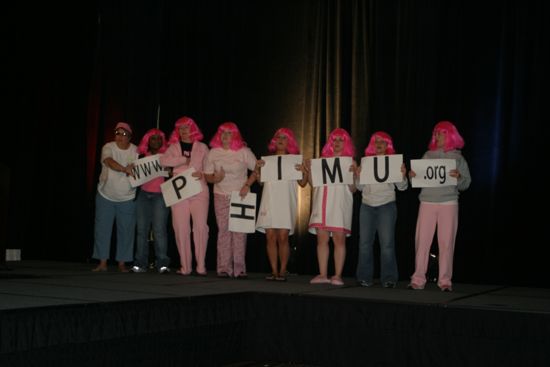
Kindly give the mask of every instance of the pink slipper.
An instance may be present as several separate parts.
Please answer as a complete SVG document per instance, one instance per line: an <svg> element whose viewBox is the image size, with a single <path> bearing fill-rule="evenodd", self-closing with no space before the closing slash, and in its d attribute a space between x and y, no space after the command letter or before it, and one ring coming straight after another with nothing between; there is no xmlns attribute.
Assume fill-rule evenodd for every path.
<svg viewBox="0 0 550 367"><path fill-rule="evenodd" d="M310 280L310 284L328 284L332 282L326 277L321 275L317 275L317 276Z"/></svg>
<svg viewBox="0 0 550 367"><path fill-rule="evenodd" d="M336 276L331 277L330 282L332 285L341 286L345 284L341 278L341 277L334 275Z"/></svg>

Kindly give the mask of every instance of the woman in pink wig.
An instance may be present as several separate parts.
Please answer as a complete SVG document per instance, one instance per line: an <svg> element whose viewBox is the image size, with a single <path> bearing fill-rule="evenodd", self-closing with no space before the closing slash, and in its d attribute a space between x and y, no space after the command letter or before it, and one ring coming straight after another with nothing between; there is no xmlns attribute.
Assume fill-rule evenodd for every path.
<svg viewBox="0 0 550 367"><path fill-rule="evenodd" d="M395 228L397 217L397 212L395 188L402 191L408 188L405 165L401 164L402 181L394 183L378 183L362 185L357 185L358 189L362 191L362 200L359 218L359 250L356 276L360 286L369 287L373 285L374 261L373 250L376 233L378 233L380 248L380 280L384 288L394 288L398 280L398 271L395 250ZM372 134L368 145L365 151L365 156L386 155L395 154L392 138L387 132L379 131ZM361 175L361 167L357 167L357 176Z"/></svg>
<svg viewBox="0 0 550 367"><path fill-rule="evenodd" d="M148 245L150 229L152 228L154 237L155 255L156 260L155 264L156 268L159 273L168 273L170 260L167 255L168 243L167 227L168 213L169 213L164 201L161 190L161 184L165 182L165 177L157 177L141 185L137 195L136 203L137 225L137 231L136 248L134 262L131 272L146 272L148 267L149 253L149 245ZM140 158L163 153L167 150L166 138L164 132L156 128L152 128L143 136L138 147Z"/></svg>
<svg viewBox="0 0 550 367"><path fill-rule="evenodd" d="M131 143L132 129L127 122L118 122L115 127L114 134L115 140L107 143L102 147L101 156L101 162L102 168L97 187L94 236L94 249L92 257L101 261L93 271L100 272L108 270L107 262L110 256L110 251L113 223L116 222L117 238L116 258L119 271L128 272L125 263L133 260L136 221L135 196L135 189L130 184L128 176L133 176L134 161L138 159L137 147Z"/></svg>
<svg viewBox="0 0 550 367"><path fill-rule="evenodd" d="M457 178L457 186L430 187L422 188L419 197L420 203L416 226L415 247L416 251L415 260L415 271L411 278L410 288L419 290L424 288L426 281L426 274L430 250L436 228L437 227L438 244L439 248L439 274L437 284L442 291L452 291L452 279L454 248L458 224L459 205L458 204L459 192L467 189L472 181L467 163L460 150L464 145L464 141L455 126L450 121L441 121L435 125L429 145L429 150L424 154L423 159L456 159L456 169L450 170L449 175ZM411 169L408 176L415 177L416 173Z"/></svg>
<svg viewBox="0 0 550 367"><path fill-rule="evenodd" d="M202 191L171 206L172 220L176 243L180 259L180 268L177 273L183 275L190 275L193 270L193 263L191 247L191 232L193 232L193 240L195 252L196 274L200 276L207 276L207 271L205 262L208 240L209 228L207 224L209 201L209 190L203 173L207 154L209 150L206 144L202 143L203 135L196 123L191 117L183 116L176 121L168 143L169 147L160 159L162 166L173 167L173 174L176 175L190 168L194 168L195 172L191 175L201 182ZM194 227L191 230L191 219Z"/></svg>
<svg viewBox="0 0 550 367"><path fill-rule="evenodd" d="M312 210L309 225L309 232L317 235L317 254L319 269L319 274L310 281L311 284L318 284L329 283L333 285L343 285L342 275L346 254L346 237L351 235L351 231L353 208L353 194L356 190L355 185L344 185L338 185L314 187L313 191ZM353 157L355 152L352 140L348 132L341 128L336 128L330 134L327 142L322 150L322 157ZM334 248L335 275L328 279L329 242L330 237L332 237ZM349 167L350 171L356 171L355 162Z"/></svg>
<svg viewBox="0 0 550 367"><path fill-rule="evenodd" d="M257 161L255 156L243 140L236 124L232 122L225 122L219 126L215 135L210 143L211 149L206 160L204 172L209 183L213 183L215 216L218 228L217 251L217 276L222 277L228 277L243 278L247 277L245 260L246 246L246 233L229 232L229 219L231 191L238 191L240 196L244 198L250 192L250 185L256 181L256 175L255 170ZM249 170L254 171L248 176Z"/></svg>
<svg viewBox="0 0 550 367"><path fill-rule="evenodd" d="M303 188L307 183L308 178L303 163L294 167L304 175L300 181L292 180L268 181L263 183L263 188L257 223L256 230L266 234L267 246L267 253L272 272L265 280L285 281L290 251L289 246L289 236L293 234L296 222L297 202L297 189L299 184ZM276 155L299 154L300 150L292 130L288 128L280 128L275 133L268 146L268 151ZM264 160L259 160L257 164L261 167L265 165ZM259 171L257 171L258 179L260 178Z"/></svg>

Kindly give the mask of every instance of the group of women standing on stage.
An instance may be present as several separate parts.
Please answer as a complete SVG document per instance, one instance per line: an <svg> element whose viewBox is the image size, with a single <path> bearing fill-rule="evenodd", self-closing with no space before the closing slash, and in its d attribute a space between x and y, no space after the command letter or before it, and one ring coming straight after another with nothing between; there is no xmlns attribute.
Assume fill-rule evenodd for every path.
<svg viewBox="0 0 550 367"><path fill-rule="evenodd" d="M158 204L162 200L160 185L165 178L159 178L142 185L134 203L134 191L124 179L133 174L133 162L140 155L160 154L160 164L176 174L194 167L193 177L200 181L202 189L200 193L178 202L171 207L173 227L180 260L179 275L193 274L192 242L194 246L195 275L205 276L207 272L205 261L209 229L207 222L210 193L208 183L213 184L214 209L218 231L217 246L217 276L222 277L247 278L245 258L247 234L229 230L231 192L237 192L243 199L250 191L250 186L261 178L261 170L266 162L257 159L244 140L236 124L232 122L222 123L208 146L202 142L203 135L193 118L183 117L177 120L167 143L161 130L151 129L145 134L138 148L130 143L132 129L127 123L117 123L114 142L107 143L102 150L102 171L96 197L96 219L94 257L101 261L94 271L106 271L113 221L117 223L117 258L120 271L126 271L125 262L132 261L134 231L130 228L137 222L137 246L133 272L145 271L147 237L151 226L155 236L157 268L160 273L169 271L166 253L166 224L168 209ZM397 213L395 189L404 190L408 187L407 171L403 163L401 167L402 181L393 183L359 184L361 169L353 160L355 151L351 136L345 129L336 128L330 134L321 152L321 158L352 157L348 171L353 173L354 182L350 184L313 186L309 232L316 235L319 273L309 283L343 285L342 273L346 256L346 237L351 235L354 191L361 190L361 207L359 215L359 255L356 277L362 287L374 285L374 266L373 249L376 233L380 244L380 281L385 288L394 288L399 280L395 251L395 228ZM440 260L438 286L445 291L452 291L452 264L458 220L458 192L468 188L471 180L467 163L459 151L465 143L454 125L443 120L434 127L429 147L423 158L448 158L456 160L456 168L448 173L457 179L457 186L427 187L421 189L415 241L415 271L408 286L413 289L424 289L429 251L437 227ZM289 238L295 231L298 186L312 185L311 160L307 159L294 167L303 174L301 179L264 182L255 230L265 233L267 253L271 271L266 280L285 281L289 256ZM299 145L291 129L281 128L276 131L268 145L268 151L274 155L299 154ZM385 131L373 133L365 150L365 156L396 154L392 139ZM334 275L328 275L331 237L334 245ZM409 178L417 174L410 169Z"/></svg>

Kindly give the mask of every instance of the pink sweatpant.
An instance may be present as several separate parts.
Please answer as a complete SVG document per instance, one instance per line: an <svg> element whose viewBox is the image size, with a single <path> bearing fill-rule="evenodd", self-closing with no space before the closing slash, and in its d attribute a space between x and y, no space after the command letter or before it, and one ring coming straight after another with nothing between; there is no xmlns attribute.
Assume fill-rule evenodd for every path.
<svg viewBox="0 0 550 367"><path fill-rule="evenodd" d="M230 196L218 194L214 194L214 205L217 225L218 227L217 250L217 273L220 274L226 273L231 276L246 275L246 266L245 262L247 234L234 232L229 231Z"/></svg>
<svg viewBox="0 0 550 367"><path fill-rule="evenodd" d="M172 206L172 221L175 234L175 238L178 250L180 256L181 270L183 274L188 274L192 272L191 232L191 217L193 225L193 239L195 252L196 266L197 273L206 273L205 259L208 241L209 228L207 224L209 200L209 193L207 189L200 193L188 199L182 201Z"/></svg>
<svg viewBox="0 0 550 367"><path fill-rule="evenodd" d="M452 286L453 259L456 235L458 224L458 203L454 204L441 204L421 202L419 208L416 230L415 247L416 252L415 261L415 271L411 278L411 282L424 287L426 280L426 275L430 250L436 228L437 226L437 234L439 250L439 267L438 286L444 285L448 286Z"/></svg>

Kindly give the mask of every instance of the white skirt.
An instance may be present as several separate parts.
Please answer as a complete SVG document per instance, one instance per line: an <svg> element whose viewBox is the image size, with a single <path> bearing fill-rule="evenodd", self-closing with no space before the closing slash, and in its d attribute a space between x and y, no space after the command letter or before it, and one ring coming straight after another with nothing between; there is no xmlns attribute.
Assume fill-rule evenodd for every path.
<svg viewBox="0 0 550 367"><path fill-rule="evenodd" d="M317 228L331 232L344 232L347 236L351 236L351 230L353 210L353 195L347 185L335 185L329 186L314 187L313 191L312 210L309 223L309 232L313 234L317 234Z"/></svg>
<svg viewBox="0 0 550 367"><path fill-rule="evenodd" d="M297 182L294 180L290 181L279 181L265 182L263 188L260 206L256 226L256 230L265 234L265 229L288 229L291 236L294 233L296 220L297 202Z"/></svg>

